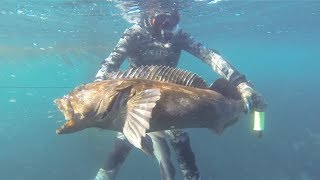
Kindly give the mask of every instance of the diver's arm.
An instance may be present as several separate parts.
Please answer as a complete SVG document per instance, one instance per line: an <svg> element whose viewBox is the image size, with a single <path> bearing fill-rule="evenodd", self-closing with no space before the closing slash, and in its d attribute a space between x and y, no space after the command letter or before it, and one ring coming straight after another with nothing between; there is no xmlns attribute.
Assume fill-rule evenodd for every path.
<svg viewBox="0 0 320 180"><path fill-rule="evenodd" d="M134 32L133 28L130 28L126 29L123 35L120 39L116 46L109 56L101 63L101 67L98 71L96 75L96 81L102 80L106 78L106 74L113 71L117 71L120 67L129 54L130 53L134 36Z"/></svg>
<svg viewBox="0 0 320 180"><path fill-rule="evenodd" d="M189 34L180 31L181 40L182 44L181 44L183 49L202 60L204 62L211 66L213 70L221 76L228 80L230 83L236 87L241 95L245 105L246 112L252 111L254 110L263 111L267 108L267 104L262 96L252 88L251 84L246 79L245 75L239 73L231 64L215 51L211 49L207 48L200 43L196 42Z"/></svg>
<svg viewBox="0 0 320 180"><path fill-rule="evenodd" d="M247 82L247 81L244 75L239 73L232 65L214 50L212 49L207 48L203 45L202 44L197 42L188 34L184 32L180 32L181 46L182 44L183 49L196 57L200 59L207 64L212 67L213 70L221 76L226 79L232 84L236 86L243 82Z"/></svg>

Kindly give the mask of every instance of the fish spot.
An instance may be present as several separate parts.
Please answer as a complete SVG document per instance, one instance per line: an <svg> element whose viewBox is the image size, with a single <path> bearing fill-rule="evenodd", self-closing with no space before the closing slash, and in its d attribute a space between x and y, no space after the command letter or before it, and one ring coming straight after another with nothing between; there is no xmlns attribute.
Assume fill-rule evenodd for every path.
<svg viewBox="0 0 320 180"><path fill-rule="evenodd" d="M186 106L191 103L190 102L189 100L185 98L181 98L180 100L180 104L183 106Z"/></svg>

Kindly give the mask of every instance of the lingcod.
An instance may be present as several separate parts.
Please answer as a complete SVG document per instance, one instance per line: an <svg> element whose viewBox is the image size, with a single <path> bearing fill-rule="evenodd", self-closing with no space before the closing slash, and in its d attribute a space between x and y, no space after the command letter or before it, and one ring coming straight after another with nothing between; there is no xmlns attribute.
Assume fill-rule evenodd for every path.
<svg viewBox="0 0 320 180"><path fill-rule="evenodd" d="M172 67L158 66L142 66L124 71L115 72L109 74L107 80L89 83L78 86L68 94L54 101L65 117L66 123L55 131L58 134L66 134L75 132L92 127L122 132L131 144L144 151L148 150L147 143L148 132L152 132L173 129L196 128L207 128L219 133L236 122L245 110L244 103L236 88L223 78L218 79L209 86L202 77L188 71Z"/></svg>

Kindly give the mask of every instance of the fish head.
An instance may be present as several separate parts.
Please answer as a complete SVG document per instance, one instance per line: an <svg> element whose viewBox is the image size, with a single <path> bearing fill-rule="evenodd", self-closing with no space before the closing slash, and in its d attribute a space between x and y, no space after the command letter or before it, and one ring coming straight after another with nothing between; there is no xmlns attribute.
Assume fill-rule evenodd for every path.
<svg viewBox="0 0 320 180"><path fill-rule="evenodd" d="M85 122L85 118L82 117L85 117L80 115L82 114L76 111L78 111L77 109L75 110L70 100L69 96L64 96L63 98L54 100L54 102L58 107L60 111L64 114L66 122L59 128L56 131L57 134L66 134L76 132L86 128L87 126Z"/></svg>
<svg viewBox="0 0 320 180"><path fill-rule="evenodd" d="M63 113L66 121L61 127L56 130L56 134L67 134L72 133L88 128L97 126L99 119L100 121L107 111L113 96L112 90L106 85L98 82L96 83L91 83L84 85L79 86L69 93L61 98L54 100L54 102L62 113Z"/></svg>

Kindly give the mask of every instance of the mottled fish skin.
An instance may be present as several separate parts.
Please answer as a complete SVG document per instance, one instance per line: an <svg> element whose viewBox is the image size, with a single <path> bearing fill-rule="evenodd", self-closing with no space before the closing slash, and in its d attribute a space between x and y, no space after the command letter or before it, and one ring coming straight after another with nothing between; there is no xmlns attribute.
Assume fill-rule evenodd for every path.
<svg viewBox="0 0 320 180"><path fill-rule="evenodd" d="M133 70L125 75L120 75L124 79L113 79L91 83L77 87L67 95L60 99L54 101L65 116L67 123L57 130L57 134L64 134L71 133L92 127L107 129L124 133L130 143L146 152L150 149L147 145L146 137L146 133L171 129L194 128L209 128L220 134L227 127L234 123L243 112L244 108L242 100L229 98L213 90L204 87L201 79L192 81L197 75L173 69L166 68L154 71L155 67L150 72L167 72L159 76L164 77L162 81L157 80L143 79L141 69ZM182 75L181 77L168 79L166 73ZM171 83L173 81L180 81L183 85ZM198 86L201 88L189 87L192 85ZM144 67L145 72L150 67ZM149 76L153 78L159 78L155 76ZM134 75L132 79L128 77Z"/></svg>
<svg viewBox="0 0 320 180"><path fill-rule="evenodd" d="M102 120L106 118L110 118L110 114L106 113L113 108L115 98L119 93L113 88L123 83L119 81L115 81L113 82L109 82L107 85L101 86L101 83L92 83L84 85L81 85L77 87L67 95L66 95L59 99L54 100L54 103L58 106L59 110L63 113L67 122L62 127L57 129L56 132L58 134L63 134L70 133L82 130L86 128L92 127L96 127L100 122L104 123ZM106 94L106 96L103 95Z"/></svg>
<svg viewBox="0 0 320 180"><path fill-rule="evenodd" d="M157 89L160 93L160 99L155 102L150 119L138 121L144 128L142 136L147 132L160 131L170 129L193 128L206 128L213 129L219 133L243 112L243 102L239 100L228 99L216 92L211 90L188 87L174 84L150 80L134 79L121 80L117 79L91 83L70 93L69 95L55 101L59 108L64 114L67 121L66 125L56 131L59 134L63 134L75 132L90 127L95 127L122 132L127 120L129 105L128 101L138 94L149 89ZM133 126L138 126L134 122L129 122ZM133 131L140 128L139 127L131 130Z"/></svg>

